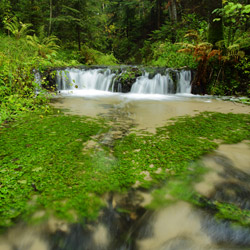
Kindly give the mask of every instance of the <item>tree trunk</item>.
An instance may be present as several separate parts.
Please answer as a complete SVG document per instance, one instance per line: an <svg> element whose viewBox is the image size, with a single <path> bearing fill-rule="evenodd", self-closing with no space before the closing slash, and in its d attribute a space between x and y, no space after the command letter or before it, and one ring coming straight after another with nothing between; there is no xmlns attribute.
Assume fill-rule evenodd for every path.
<svg viewBox="0 0 250 250"><path fill-rule="evenodd" d="M49 26L49 30L48 35L51 35L52 21L52 3L53 5L52 0L50 0L50 13Z"/></svg>
<svg viewBox="0 0 250 250"><path fill-rule="evenodd" d="M81 39L80 28L77 24L77 30L78 44L78 50L81 51Z"/></svg>
<svg viewBox="0 0 250 250"><path fill-rule="evenodd" d="M145 9L144 0L142 0L142 8L143 18L145 18Z"/></svg>
<svg viewBox="0 0 250 250"><path fill-rule="evenodd" d="M175 43L176 41L176 29L174 24L178 23L177 22L177 9L176 0L170 0L168 3L169 8L168 6L169 11L170 19L172 23L171 34L171 39L172 43Z"/></svg>
<svg viewBox="0 0 250 250"><path fill-rule="evenodd" d="M34 26L35 22L34 20L35 18L35 17L33 13L34 9L33 9L35 4L34 0L31 0L30 3L31 10L30 8L31 12L30 10L30 24L31 22Z"/></svg>
<svg viewBox="0 0 250 250"><path fill-rule="evenodd" d="M222 0L206 0L206 3L208 7L209 21L208 38L208 42L214 44L214 46L216 42L223 40L223 32L222 19L219 20L221 21L212 21L216 18L220 18L217 13L212 13L215 9L220 8L222 8Z"/></svg>
<svg viewBox="0 0 250 250"><path fill-rule="evenodd" d="M157 0L157 29L161 28L160 27L161 21L161 5L160 0Z"/></svg>
<svg viewBox="0 0 250 250"><path fill-rule="evenodd" d="M80 24L79 22L76 26L77 32L78 47L78 50L81 51L81 29L82 29ZM80 10L81 3L80 5L81 0L78 0L76 4L76 9L79 10Z"/></svg>
<svg viewBox="0 0 250 250"><path fill-rule="evenodd" d="M170 0L169 3L169 12L170 18L173 23L176 23L177 21L177 9L176 0Z"/></svg>

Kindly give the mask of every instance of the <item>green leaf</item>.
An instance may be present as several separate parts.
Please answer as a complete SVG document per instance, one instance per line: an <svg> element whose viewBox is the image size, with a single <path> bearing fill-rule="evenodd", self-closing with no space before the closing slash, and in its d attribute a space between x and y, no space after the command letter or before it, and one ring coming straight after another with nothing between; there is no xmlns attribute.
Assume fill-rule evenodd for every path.
<svg viewBox="0 0 250 250"><path fill-rule="evenodd" d="M221 18L217 18L213 19L213 22L220 21L221 21Z"/></svg>

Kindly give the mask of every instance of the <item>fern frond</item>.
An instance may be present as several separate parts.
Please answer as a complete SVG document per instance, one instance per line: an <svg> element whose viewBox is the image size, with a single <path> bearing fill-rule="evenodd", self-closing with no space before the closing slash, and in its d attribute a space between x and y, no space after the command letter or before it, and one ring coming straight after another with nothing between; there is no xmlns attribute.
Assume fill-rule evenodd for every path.
<svg viewBox="0 0 250 250"><path fill-rule="evenodd" d="M186 37L192 38L196 40L198 40L199 36L198 32L195 30L189 30L188 33L183 37L188 38Z"/></svg>
<svg viewBox="0 0 250 250"><path fill-rule="evenodd" d="M16 21L18 20L14 20L10 23L6 23L5 26L5 28L11 32L15 37L17 40L21 38L22 37L26 36L28 33L32 31L30 28L32 25L33 24L25 24L21 22Z"/></svg>
<svg viewBox="0 0 250 250"><path fill-rule="evenodd" d="M229 48L227 48L228 50L239 49L240 47L240 45L235 43L236 44L233 44L227 47Z"/></svg>
<svg viewBox="0 0 250 250"><path fill-rule="evenodd" d="M58 49L61 47L56 44L57 43L55 42L60 40L55 36L51 36L42 38L40 38L35 35L31 36L27 36L27 41L30 45L36 49L39 55L45 58L48 57L45 55L53 53Z"/></svg>
<svg viewBox="0 0 250 250"><path fill-rule="evenodd" d="M213 50L208 54L207 58L209 59L216 56L220 56L222 52L221 50Z"/></svg>
<svg viewBox="0 0 250 250"><path fill-rule="evenodd" d="M192 50L185 48L186 49L181 49L176 52L183 53L191 53L192 51Z"/></svg>

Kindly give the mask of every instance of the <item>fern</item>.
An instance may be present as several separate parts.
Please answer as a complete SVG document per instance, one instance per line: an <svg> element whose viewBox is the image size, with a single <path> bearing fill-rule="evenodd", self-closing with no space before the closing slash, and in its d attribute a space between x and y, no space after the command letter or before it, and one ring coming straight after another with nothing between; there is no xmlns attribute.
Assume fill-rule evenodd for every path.
<svg viewBox="0 0 250 250"><path fill-rule="evenodd" d="M34 30L30 29L32 25L33 24L25 24L21 22L19 22L15 19L10 23L5 23L5 29L9 30L15 37L17 40L21 38L26 36L29 33L33 31Z"/></svg>
<svg viewBox="0 0 250 250"><path fill-rule="evenodd" d="M245 53L242 49L250 47L250 38L249 41L246 37L246 39L239 38L241 39L236 40L235 43L232 44L226 47L224 46L225 42L224 40L220 41L217 43L215 44L222 50L224 47L224 55L221 57L224 62L228 62L232 61L237 62L241 59L245 57Z"/></svg>
<svg viewBox="0 0 250 250"><path fill-rule="evenodd" d="M192 54L196 61L201 61L205 62L209 60L209 59L218 55L220 59L221 54L221 50L217 50L213 49L213 45L210 43L206 42L202 42L202 40L200 36L197 31L193 30L190 30L185 36L185 38L190 38L193 40L192 41L188 43L188 42L177 43L177 44L182 46L182 49L178 50L178 52L183 53Z"/></svg>
<svg viewBox="0 0 250 250"><path fill-rule="evenodd" d="M55 51L61 47L56 44L56 42L60 40L55 36L42 37L38 37L34 34L33 36L28 35L26 39L27 39L28 44L29 44L37 50L38 54L44 58L48 58L46 57L48 56L46 55L57 52Z"/></svg>
<svg viewBox="0 0 250 250"><path fill-rule="evenodd" d="M196 74L193 81L193 85L200 86L201 90L201 91L204 95L206 86L205 88L208 81L208 72L209 62L211 58L217 58L221 61L222 50L213 48L213 44L207 42L203 42L197 31L192 30L187 33L185 37L187 38L191 38L193 40L189 42L177 43L182 46L182 49L178 50L178 52L191 54L195 59L198 63L199 62Z"/></svg>

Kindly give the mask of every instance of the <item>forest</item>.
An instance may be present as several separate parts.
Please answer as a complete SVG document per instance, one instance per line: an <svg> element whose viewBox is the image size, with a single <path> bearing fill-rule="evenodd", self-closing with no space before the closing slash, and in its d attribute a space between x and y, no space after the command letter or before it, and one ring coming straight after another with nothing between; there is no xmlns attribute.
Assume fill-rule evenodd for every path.
<svg viewBox="0 0 250 250"><path fill-rule="evenodd" d="M68 1L62 0L1 0L0 7L0 94L1 116L2 121L13 113L28 109L34 109L42 103L46 102L42 95L34 100L33 95L35 86L33 70L44 70L52 67L81 65L111 65L124 64L176 68L187 67L196 71L192 84L197 86L198 93L218 95L238 95L249 96L250 92L249 82L250 76L250 35L249 25L250 5L248 0L199 1L195 0L120 0L114 1L72 0Z"/></svg>

